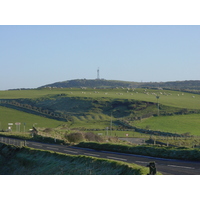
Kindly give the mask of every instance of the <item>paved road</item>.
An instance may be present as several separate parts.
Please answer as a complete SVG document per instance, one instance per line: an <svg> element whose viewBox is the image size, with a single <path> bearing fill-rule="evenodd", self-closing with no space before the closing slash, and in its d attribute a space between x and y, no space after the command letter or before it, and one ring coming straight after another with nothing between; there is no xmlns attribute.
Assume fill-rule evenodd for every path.
<svg viewBox="0 0 200 200"><path fill-rule="evenodd" d="M145 166L151 161L155 161L156 163L157 170L161 172L162 174L167 175L200 175L200 162L185 161L172 159L167 159L157 158L146 156L137 155L131 154L120 153L107 151L100 151L91 149L75 147L63 145L49 144L39 142L27 141L26 144L29 148L30 147L37 149L49 150L62 153L76 155L83 155L96 157L100 158L104 158L121 161L129 163L134 163L140 165ZM12 143L16 144L14 145L19 145L19 142L24 140L19 140L15 139L15 140L9 138L10 145ZM2 142L6 142L5 140ZM0 140L1 142L1 137Z"/></svg>

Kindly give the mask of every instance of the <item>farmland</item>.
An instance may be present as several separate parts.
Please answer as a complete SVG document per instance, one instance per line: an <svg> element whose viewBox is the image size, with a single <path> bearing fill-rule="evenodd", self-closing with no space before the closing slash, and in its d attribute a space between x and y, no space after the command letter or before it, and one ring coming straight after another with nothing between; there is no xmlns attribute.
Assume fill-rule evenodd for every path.
<svg viewBox="0 0 200 200"><path fill-rule="evenodd" d="M77 128L93 130L97 129L105 134L116 135L123 135L121 131L128 128L122 122L127 122L130 126L135 127L181 134L188 132L194 135L200 135L199 129L200 95L189 92L166 90L157 89L129 88L122 88L107 89L85 88L48 88L25 90L18 90L0 91L0 100L1 104L0 116L1 128L5 129L8 122L26 122L29 129L36 122L38 127L44 127L55 128L60 125L65 124L70 128ZM139 135L134 130L128 136ZM108 126L109 131L105 132Z"/></svg>
<svg viewBox="0 0 200 200"><path fill-rule="evenodd" d="M33 124L35 124L35 126L46 127L48 127L53 128L58 126L62 123L58 121L46 118L31 114L19 111L16 110L3 107L0 106L0 129L2 129L6 130L8 127L8 123L22 122L21 123L21 131L24 131L24 122L25 124L25 131L27 131L32 128ZM13 131L17 130L16 129L15 125L13 125Z"/></svg>
<svg viewBox="0 0 200 200"><path fill-rule="evenodd" d="M189 114L187 115L183 115L167 116L153 117L146 119L144 119L141 121L134 122L133 124L138 127L143 128L151 129L156 131L160 131L183 134L184 133L191 133L194 135L200 135L200 115L198 114Z"/></svg>
<svg viewBox="0 0 200 200"><path fill-rule="evenodd" d="M0 91L0 99L15 99L24 98L33 99L43 97L47 95L65 94L69 97L101 98L101 97L113 99L133 99L141 101L153 102L157 102L156 95L160 96L159 100L160 104L181 108L194 109L200 109L200 95L184 92L165 90L140 89L129 89L125 88L113 89L89 89L91 88L85 89L65 88L61 89L55 88L57 89L48 89L18 90Z"/></svg>

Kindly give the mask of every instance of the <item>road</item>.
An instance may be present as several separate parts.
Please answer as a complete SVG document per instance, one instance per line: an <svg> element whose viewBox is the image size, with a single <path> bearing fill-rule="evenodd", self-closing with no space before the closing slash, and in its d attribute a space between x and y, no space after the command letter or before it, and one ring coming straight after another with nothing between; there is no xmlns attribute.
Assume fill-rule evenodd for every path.
<svg viewBox="0 0 200 200"><path fill-rule="evenodd" d="M84 148L63 145L51 144L42 143L40 142L26 141L26 145L29 147L37 149L49 150L62 153L76 155L83 155L109 159L126 162L129 163L134 163L142 166L146 166L150 161L155 161L156 165L158 171L165 175L200 175L200 162L196 161L185 161L172 159L168 159L158 158L146 156L131 154L122 153L106 151L102 151ZM0 142L11 143L9 144L19 145L20 141L21 143L25 142L23 140L7 138L2 141L2 137L0 137Z"/></svg>

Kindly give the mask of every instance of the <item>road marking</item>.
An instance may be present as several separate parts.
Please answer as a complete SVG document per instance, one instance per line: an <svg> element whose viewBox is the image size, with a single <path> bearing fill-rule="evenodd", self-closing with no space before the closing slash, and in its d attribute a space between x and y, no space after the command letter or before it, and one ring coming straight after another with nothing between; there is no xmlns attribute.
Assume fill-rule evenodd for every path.
<svg viewBox="0 0 200 200"><path fill-rule="evenodd" d="M65 150L64 151L72 153L79 153L77 151Z"/></svg>
<svg viewBox="0 0 200 200"><path fill-rule="evenodd" d="M83 153L86 155L93 156L99 156L101 155L87 153Z"/></svg>
<svg viewBox="0 0 200 200"><path fill-rule="evenodd" d="M147 163L149 162L140 161L136 161L134 162L141 163Z"/></svg>
<svg viewBox="0 0 200 200"><path fill-rule="evenodd" d="M38 146L42 147L42 145L34 144L31 145Z"/></svg>
<svg viewBox="0 0 200 200"><path fill-rule="evenodd" d="M58 148L48 147L47 148L55 150L58 150Z"/></svg>
<svg viewBox="0 0 200 200"><path fill-rule="evenodd" d="M124 159L115 157L111 157L107 156L107 158L120 160L125 161L127 161L127 159Z"/></svg>
<svg viewBox="0 0 200 200"><path fill-rule="evenodd" d="M182 166L172 165L168 165L166 166L175 167L183 168L190 169L196 169L193 167Z"/></svg>

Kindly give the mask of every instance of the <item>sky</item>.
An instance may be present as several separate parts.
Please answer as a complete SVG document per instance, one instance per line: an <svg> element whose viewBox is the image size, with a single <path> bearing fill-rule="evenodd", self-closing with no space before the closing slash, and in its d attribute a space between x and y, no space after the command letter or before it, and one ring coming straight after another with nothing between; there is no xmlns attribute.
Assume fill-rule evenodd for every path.
<svg viewBox="0 0 200 200"><path fill-rule="evenodd" d="M1 73L0 86L0 90L19 88L36 88L46 84L75 79L97 79L97 69L99 68L101 78L109 80L118 80L142 82L158 82L188 80L200 80L200 42L199 38L200 34L200 26L184 25L118 25L19 25L0 25L0 69Z"/></svg>

